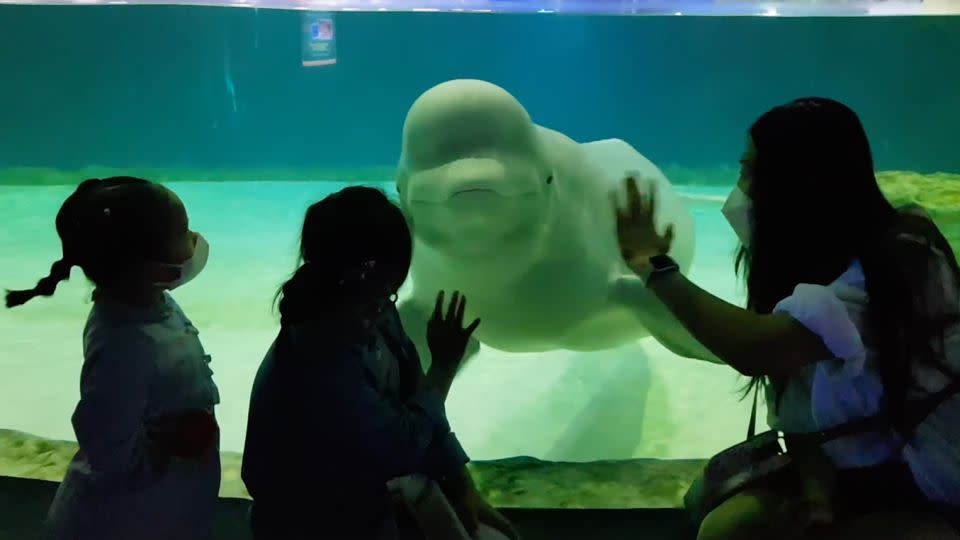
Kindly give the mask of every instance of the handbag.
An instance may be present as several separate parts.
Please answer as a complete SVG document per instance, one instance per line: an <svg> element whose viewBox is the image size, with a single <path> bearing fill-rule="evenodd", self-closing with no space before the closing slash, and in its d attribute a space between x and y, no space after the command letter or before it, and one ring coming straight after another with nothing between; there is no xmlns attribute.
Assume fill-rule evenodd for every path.
<svg viewBox="0 0 960 540"><path fill-rule="evenodd" d="M684 495L684 508L689 518L698 526L710 512L735 495L745 490L786 480L790 481L809 471L812 461L822 445L833 440L856 434L893 429L893 424L885 412L841 424L823 431L810 433L787 433L777 430L770 430L756 435L756 418L760 384L754 390L752 409L745 441L732 446L710 458L699 476L695 479ZM941 404L960 391L960 379L955 379L943 389L927 398L906 403L908 433L918 426Z"/></svg>
<svg viewBox="0 0 960 540"><path fill-rule="evenodd" d="M684 495L684 508L689 518L698 526L709 513L728 499L742 491L775 481L790 474L793 468L793 456L787 451L786 434L773 429L756 435L756 419L760 384L753 391L752 410L745 440L722 451L710 458L702 471L694 480Z"/></svg>

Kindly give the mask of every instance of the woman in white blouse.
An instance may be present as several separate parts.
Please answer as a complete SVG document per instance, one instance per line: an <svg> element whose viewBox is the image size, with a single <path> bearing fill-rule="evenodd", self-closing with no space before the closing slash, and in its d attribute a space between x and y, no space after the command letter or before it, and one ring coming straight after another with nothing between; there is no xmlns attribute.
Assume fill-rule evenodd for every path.
<svg viewBox="0 0 960 540"><path fill-rule="evenodd" d="M876 181L869 143L857 115L843 104L824 98L803 98L773 109L759 118L750 129L738 185L723 208L741 243L736 268L745 274L748 296L745 310L719 299L687 280L666 257L672 233L654 228L655 195L640 195L635 179L627 179L628 207L617 207L619 241L625 260L637 275L615 280L612 291L628 302L655 295L677 321L653 332L660 341L682 345L691 357L726 364L752 379L751 387L765 390L771 427L789 433L811 433L883 413L889 417L889 426L828 442L821 448L835 470L835 484L811 491L800 481L782 481L742 492L715 508L701 524L699 539L764 538L960 538L960 402L955 383L960 377L960 310L957 287L960 277L957 261L944 236L921 209L895 209L884 197ZM916 402L942 391L939 407L918 416Z"/></svg>

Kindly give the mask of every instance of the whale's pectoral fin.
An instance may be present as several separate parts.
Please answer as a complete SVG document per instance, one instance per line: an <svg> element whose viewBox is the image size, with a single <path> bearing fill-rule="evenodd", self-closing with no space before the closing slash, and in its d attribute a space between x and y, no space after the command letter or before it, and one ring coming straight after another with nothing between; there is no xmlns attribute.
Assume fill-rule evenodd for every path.
<svg viewBox="0 0 960 540"><path fill-rule="evenodd" d="M608 286L612 301L631 312L644 326L652 336L666 348L678 356L702 360L714 363L723 363L695 338L644 283L637 276L626 275L613 278Z"/></svg>
<svg viewBox="0 0 960 540"><path fill-rule="evenodd" d="M666 180L664 173L652 162L623 140L619 139L606 139L581 144L582 150L594 166L600 169L613 184L609 187L622 188L625 175L629 174L638 175L637 180L662 182Z"/></svg>
<svg viewBox="0 0 960 540"><path fill-rule="evenodd" d="M421 359L421 363L425 371L429 369L432 359L427 341L427 325L432 314L433 306L424 306L412 300L405 300L398 305L398 311L405 331L416 347ZM471 358L479 352L479 342L475 337L471 337L469 341L460 366L461 371Z"/></svg>
<svg viewBox="0 0 960 540"><path fill-rule="evenodd" d="M605 139L581 144L582 150L592 164L610 184L605 187L618 196L618 200L624 201L624 180L627 175L634 176L638 181L641 193L649 192L654 187L657 194L657 212L655 217L658 231L663 234L668 224L673 225L675 234L670 254L677 262L685 274L692 263L694 252L694 227L693 218L683 199L677 196L669 180L662 170L622 139Z"/></svg>

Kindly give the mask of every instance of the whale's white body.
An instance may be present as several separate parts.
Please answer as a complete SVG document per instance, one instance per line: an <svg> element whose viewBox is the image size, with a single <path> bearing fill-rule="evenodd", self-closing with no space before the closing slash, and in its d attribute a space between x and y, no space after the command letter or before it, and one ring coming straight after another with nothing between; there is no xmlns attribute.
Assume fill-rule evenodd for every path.
<svg viewBox="0 0 960 540"><path fill-rule="evenodd" d="M401 204L411 224L416 244L411 272L412 292L401 308L405 324L420 327L433 308L437 290L460 291L467 296L467 318L480 317L482 321L474 337L492 348L513 352L535 352L562 349L589 351L615 348L649 335L650 318L670 316L652 296L650 310L627 308L610 294L611 279L630 274L618 250L610 196L621 191L626 173L635 172L656 189L658 203L657 224L663 230L672 223L675 235L671 254L685 273L692 262L695 232L691 214L659 168L619 138L578 144L562 133L534 124L520 104L509 93L487 82L466 80L446 82L428 91L416 101L407 117L397 183Z"/></svg>

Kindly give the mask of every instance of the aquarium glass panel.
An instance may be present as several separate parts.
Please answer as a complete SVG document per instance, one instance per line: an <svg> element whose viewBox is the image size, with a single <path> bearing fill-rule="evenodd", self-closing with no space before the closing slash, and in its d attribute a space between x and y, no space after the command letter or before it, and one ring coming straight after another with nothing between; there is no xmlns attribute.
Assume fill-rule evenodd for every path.
<svg viewBox="0 0 960 540"><path fill-rule="evenodd" d="M683 270L696 284L734 304L744 305L744 288L733 272L737 239L720 209L737 180L747 129L763 111L797 97L826 95L855 108L869 133L880 183L891 201L925 205L953 244L960 249L960 93L960 18L947 15L956 2L736 2L520 1L246 2L245 7L114 5L108 6L0 5L0 287L31 288L62 254L53 220L62 202L84 178L131 174L164 183L183 199L193 227L210 241L210 260L200 277L172 293L201 334L222 399L217 411L226 466L240 459L253 377L279 326L273 303L278 288L296 267L299 231L307 205L348 185L377 185L395 199L406 113L421 94L455 78L487 81L510 93L544 132L544 187L566 195L554 201L530 198L510 206L482 199L451 204L449 189L424 190L412 275L398 302L421 302L442 287L463 290L481 323L479 352L461 370L446 401L450 421L472 459L491 465L481 473L497 504L519 506L672 506L702 460L745 438L750 405L743 392L748 380L728 367L685 358L667 348L603 296L608 269L616 266L609 209L590 195L615 184L644 157L668 178L677 206L671 210L691 251ZM79 397L83 330L93 288L77 268L55 295L0 313L0 425L2 474L43 475L44 446L23 445L22 438L75 441L70 418ZM467 112L460 124L433 125L410 136L443 166L445 151L489 166L489 177L511 181L491 156L529 157L532 146L489 117ZM567 490L510 476L548 470ZM487 139L469 156L470 133ZM502 188L518 198L526 187Z"/></svg>

